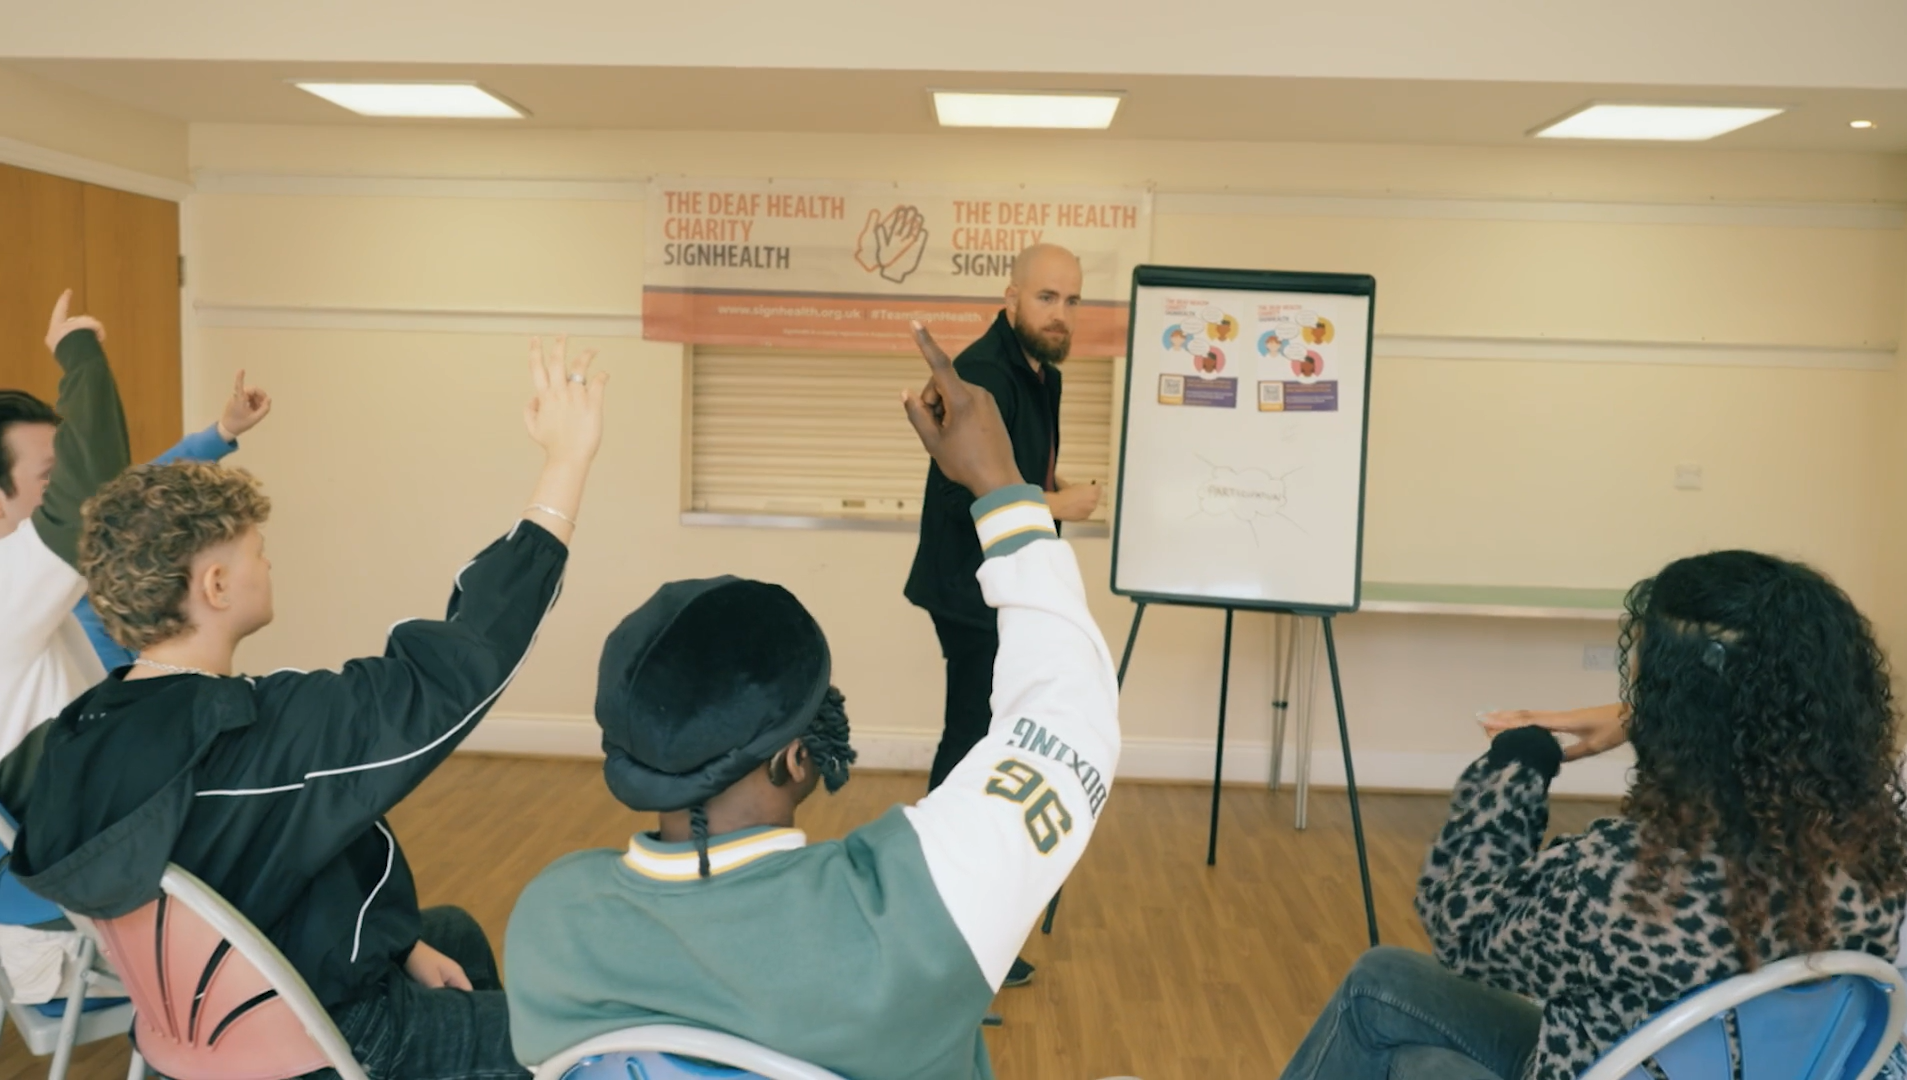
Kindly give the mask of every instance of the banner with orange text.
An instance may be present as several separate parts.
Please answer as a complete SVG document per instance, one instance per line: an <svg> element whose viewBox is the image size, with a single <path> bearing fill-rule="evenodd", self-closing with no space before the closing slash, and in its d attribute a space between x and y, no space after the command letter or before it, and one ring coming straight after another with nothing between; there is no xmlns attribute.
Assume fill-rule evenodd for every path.
<svg viewBox="0 0 1907 1080"><path fill-rule="evenodd" d="M673 178L655 180L650 191L643 300L644 338L674 342L828 350L893 352L910 350L909 322L921 321L952 354L984 333L999 310L1017 252L1035 243L1057 243L1080 256L1084 280L1072 354L1115 357L1125 351L1131 270L1148 256L1151 232L1149 192L1137 190L766 180L706 180Z"/></svg>

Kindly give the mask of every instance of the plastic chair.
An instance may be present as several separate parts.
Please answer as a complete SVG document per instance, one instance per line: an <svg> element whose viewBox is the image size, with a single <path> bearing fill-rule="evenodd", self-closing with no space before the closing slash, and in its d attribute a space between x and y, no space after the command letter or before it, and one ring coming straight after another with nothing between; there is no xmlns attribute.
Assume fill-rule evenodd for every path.
<svg viewBox="0 0 1907 1080"><path fill-rule="evenodd" d="M593 1038L554 1056L535 1068L533 1080L745 1080L844 1080L837 1074L725 1033L684 1025L661 1024L629 1027ZM1114 1077L1107 1080L1139 1080L1135 1077Z"/></svg>
<svg viewBox="0 0 1907 1080"><path fill-rule="evenodd" d="M1900 1040L1907 1013L1907 983L1889 962L1862 952L1836 951L1789 958L1700 990L1653 1018L1610 1051L1579 1080L1651 1080L1644 1063L1650 1062L1671 1080L1729 1080L1733 1075L1731 1041L1740 1055L1742 1080L1872 1080Z"/></svg>
<svg viewBox="0 0 1907 1080"><path fill-rule="evenodd" d="M707 1080L757 1077L766 1080L843 1080L838 1075L732 1035L685 1025L656 1024L630 1027L592 1038L552 1057L534 1069L534 1080Z"/></svg>
<svg viewBox="0 0 1907 1080"><path fill-rule="evenodd" d="M123 917L95 921L74 915L73 920L95 938L120 975L137 1009L134 1030L138 1052L160 1073L175 1080L286 1080L329 1067L344 1080L367 1080L332 1019L291 964L242 914L192 874L170 864L161 878L162 897Z"/></svg>
<svg viewBox="0 0 1907 1080"><path fill-rule="evenodd" d="M10 1019L30 1053L36 1056L52 1055L48 1080L65 1080L75 1046L126 1034L131 1028L135 1011L127 998L91 998L88 991L100 980L93 968L96 947L90 938L83 938L66 998L43 1004L19 1004L13 987L0 967L0 1003L4 1004L3 1018ZM30 893L8 869L0 871L0 925L33 926L56 921L65 916L58 906ZM12 817L0 807L0 854L11 853L18 830ZM135 1053L129 1080L141 1080L144 1070Z"/></svg>

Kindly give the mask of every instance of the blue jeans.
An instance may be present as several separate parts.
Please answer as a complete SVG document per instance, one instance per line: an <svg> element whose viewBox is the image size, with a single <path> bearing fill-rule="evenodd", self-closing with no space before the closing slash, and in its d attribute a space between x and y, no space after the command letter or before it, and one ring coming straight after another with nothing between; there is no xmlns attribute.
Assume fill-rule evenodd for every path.
<svg viewBox="0 0 1907 1080"><path fill-rule="evenodd" d="M1396 947L1378 947L1364 954L1344 979L1281 1076L1287 1080L1516 1080L1536 1047L1542 1011L1528 1000L1450 973L1429 956Z"/></svg>
<svg viewBox="0 0 1907 1080"><path fill-rule="evenodd" d="M434 907L422 911L421 938L463 967L474 990L425 989L401 969L394 969L378 993L336 1009L332 1017L370 1080L528 1080L531 1074L516 1061L510 1039L507 1005L493 953L480 926L459 907ZM333 1070L310 1074L317 1080L337 1080Z"/></svg>

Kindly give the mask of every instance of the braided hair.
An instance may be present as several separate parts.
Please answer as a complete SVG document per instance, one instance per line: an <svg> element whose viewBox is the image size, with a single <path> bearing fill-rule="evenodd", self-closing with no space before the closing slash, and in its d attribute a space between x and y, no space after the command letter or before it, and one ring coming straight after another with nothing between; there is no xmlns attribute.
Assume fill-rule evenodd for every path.
<svg viewBox="0 0 1907 1080"><path fill-rule="evenodd" d="M849 780L850 766L859 756L849 742L850 728L844 709L844 696L837 688L830 686L808 730L800 737L812 765L821 777L830 795L836 792Z"/></svg>
<svg viewBox="0 0 1907 1080"><path fill-rule="evenodd" d="M699 874L702 879L711 878L711 867L709 851L709 829L705 805L699 804L690 809L690 823L692 838L697 851Z"/></svg>
<svg viewBox="0 0 1907 1080"><path fill-rule="evenodd" d="M850 767L859 755L849 743L850 728L844 709L844 696L837 688L830 686L808 729L801 734L800 740L811 764L831 794L839 790L849 779ZM700 878L707 879L712 875L708 847L709 835L705 804L690 808L691 835L698 854ZM768 764L770 782L779 787L788 782L789 776L777 755Z"/></svg>

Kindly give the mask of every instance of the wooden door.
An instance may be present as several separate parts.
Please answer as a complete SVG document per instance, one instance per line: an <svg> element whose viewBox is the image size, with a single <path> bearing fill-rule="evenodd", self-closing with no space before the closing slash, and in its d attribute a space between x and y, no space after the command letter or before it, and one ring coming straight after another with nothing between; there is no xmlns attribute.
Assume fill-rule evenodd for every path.
<svg viewBox="0 0 1907 1080"><path fill-rule="evenodd" d="M84 184L86 311L103 321L108 330L107 348L120 389L134 462L150 461L178 441L182 430L181 350L178 209L176 203Z"/></svg>
<svg viewBox="0 0 1907 1080"><path fill-rule="evenodd" d="M84 184L40 173L0 165L0 388L23 389L51 403L55 397L60 370L43 343L53 303L65 288L74 288L77 310L84 310L86 246L84 220Z"/></svg>
<svg viewBox="0 0 1907 1080"><path fill-rule="evenodd" d="M0 387L24 389L52 403L56 396L59 370L43 341L52 306L63 289L74 289L74 312L96 315L107 326L107 349L123 399L134 462L152 459L177 441L182 431L178 207L174 203L12 167L0 166Z"/></svg>

